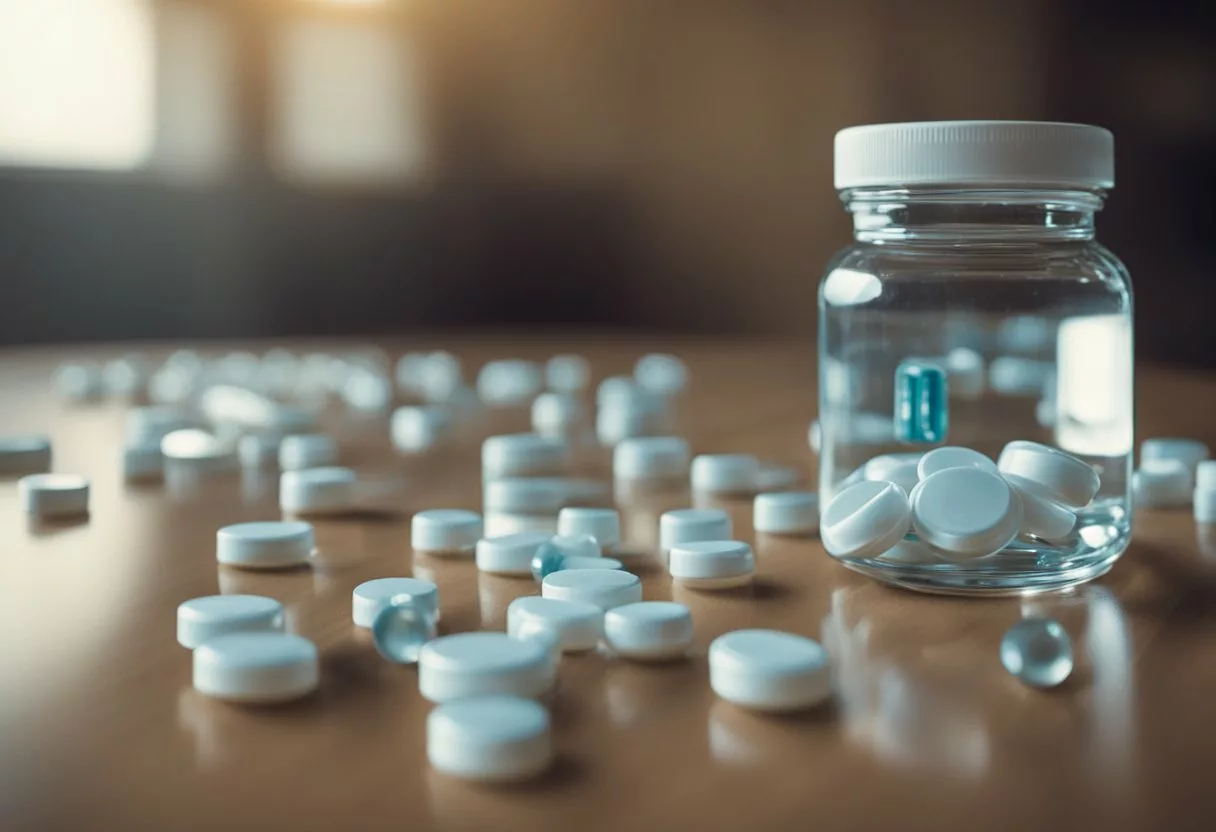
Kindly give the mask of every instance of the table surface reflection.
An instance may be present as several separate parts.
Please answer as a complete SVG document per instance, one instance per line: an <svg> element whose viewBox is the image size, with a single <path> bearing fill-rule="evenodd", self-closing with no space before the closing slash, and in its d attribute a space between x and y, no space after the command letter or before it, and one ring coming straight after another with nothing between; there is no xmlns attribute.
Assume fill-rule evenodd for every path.
<svg viewBox="0 0 1216 832"><path fill-rule="evenodd" d="M7 829L139 830L350 829L870 829L887 825L923 829L1211 829L1216 721L1216 541L1199 537L1187 511L1140 513L1133 546L1108 577L1073 592L1020 599L972 601L922 596L885 588L834 564L817 541L753 535L748 501L727 502L738 536L757 545L759 580L747 591L696 594L674 586L650 554L661 511L689 503L684 493L619 494L631 566L643 577L646 599L676 599L692 608L696 647L690 661L649 667L592 653L564 657L552 710L559 761L545 779L519 788L481 788L435 774L425 763L424 724L429 705L419 696L415 669L385 663L350 619L350 590L369 577L415 574L441 586L444 632L503 628L509 601L537 591L532 581L479 574L471 561L415 557L408 546L408 513L317 522L318 558L311 569L271 574L216 568L214 532L222 524L278 517L276 474L170 475L163 485L125 485L118 465L124 406L116 403L69 407L49 395L48 376L60 360L117 353L110 349L11 351L0 356L0 433L49 432L55 443L55 470L85 473L93 480L92 515L81 523L45 525L26 521L12 481L0 482L0 726L0 826ZM601 375L627 371L643 347L677 351L690 365L693 387L679 404L680 429L700 452L747 451L800 468L806 482L815 466L805 438L815 407L812 348L800 345L467 340L444 344L474 368L487 358L584 352ZM218 592L268 594L287 605L291 629L316 641L322 652L322 688L305 702L278 708L235 707L197 695L190 686L190 655L175 642L175 607L185 599ZM832 651L839 694L832 708L782 719L746 713L713 697L704 656L713 637L743 627L773 627L818 638ZM484 435L527 429L527 412L501 411L468 422L461 443L409 460L390 452L385 417L335 417L329 422L351 465L404 479L403 508L480 507L479 441ZM1030 612L1054 615L1073 637L1078 669L1061 689L1046 692L1025 688L1002 670L996 650L1003 631ZM1210 420L1216 377L1145 367L1140 374L1139 434L1215 438ZM608 456L589 449L578 463L585 474L606 479Z"/></svg>

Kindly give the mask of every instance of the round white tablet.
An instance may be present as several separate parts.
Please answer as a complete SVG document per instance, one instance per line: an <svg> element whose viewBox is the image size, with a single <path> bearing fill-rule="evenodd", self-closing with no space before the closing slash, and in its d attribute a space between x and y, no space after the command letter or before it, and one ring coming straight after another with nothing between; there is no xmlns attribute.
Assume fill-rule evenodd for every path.
<svg viewBox="0 0 1216 832"><path fill-rule="evenodd" d="M161 440L161 450L166 459L186 461L196 465L219 466L235 461L235 448L233 443L204 430L188 428L169 432Z"/></svg>
<svg viewBox="0 0 1216 832"><path fill-rule="evenodd" d="M620 480L683 478L689 474L690 451L688 443L683 438L666 436L662 437L636 437L623 440L615 446L613 454L613 475Z"/></svg>
<svg viewBox="0 0 1216 832"><path fill-rule="evenodd" d="M577 393L586 388L589 382L591 373L590 362L581 355L556 355L549 359L545 366L546 385L550 390L563 393Z"/></svg>
<svg viewBox="0 0 1216 832"><path fill-rule="evenodd" d="M542 582L542 597L586 602L607 609L642 600L642 583L635 574L615 569L564 569L547 575Z"/></svg>
<svg viewBox="0 0 1216 832"><path fill-rule="evenodd" d="M730 632L714 640L710 646L708 656L711 688L719 696L741 707L768 712L787 712L810 708L823 702L831 696L831 685L829 656L822 646L812 639L773 630L750 629Z"/></svg>
<svg viewBox="0 0 1216 832"><path fill-rule="evenodd" d="M596 402L597 408L612 404L624 400L628 400L640 391L632 376L611 376L603 379L598 386L596 392Z"/></svg>
<svg viewBox="0 0 1216 832"><path fill-rule="evenodd" d="M533 402L531 410L531 420L533 429L538 435L559 438L567 436L575 429L582 425L585 419L585 410L582 401L575 395L552 392L539 394Z"/></svg>
<svg viewBox="0 0 1216 832"><path fill-rule="evenodd" d="M1195 484L1197 489L1212 490L1216 490L1216 460L1204 460L1197 464L1195 472Z"/></svg>
<svg viewBox="0 0 1216 832"><path fill-rule="evenodd" d="M422 610L428 611L436 621L440 616L440 606L438 586L430 581L408 577L389 577L365 581L354 588L352 596L352 618L355 625L360 627L371 628L381 610L385 608L393 598L402 595L410 595Z"/></svg>
<svg viewBox="0 0 1216 832"><path fill-rule="evenodd" d="M87 514L88 510L90 489L89 480L83 476L68 474L31 474L18 479L18 489L24 509L27 514L45 518L66 517Z"/></svg>
<svg viewBox="0 0 1216 832"><path fill-rule="evenodd" d="M620 516L618 510L605 508L568 507L560 510L558 517L558 534L565 537L587 535L595 538L602 550L606 552L615 549L620 543Z"/></svg>
<svg viewBox="0 0 1216 832"><path fill-rule="evenodd" d="M693 622L690 610L683 604L665 601L650 601L623 605L608 611L604 618L604 639L617 655L632 659L658 661L685 657L693 644Z"/></svg>
<svg viewBox="0 0 1216 832"><path fill-rule="evenodd" d="M1023 511L1021 500L1010 484L998 474L977 468L949 468L933 474L919 483L910 496L913 525L921 540L950 555L966 559L985 556L999 551L1016 537L1022 525Z"/></svg>
<svg viewBox="0 0 1216 832"><path fill-rule="evenodd" d="M551 538L550 534L542 532L520 532L495 537L483 538L476 543L476 565L482 571L498 574L527 576L531 574L532 559L539 547Z"/></svg>
<svg viewBox="0 0 1216 832"><path fill-rule="evenodd" d="M673 355L656 353L643 356L634 366L634 378L638 385L647 390L667 397L680 393L686 386L688 374L687 368L679 358Z"/></svg>
<svg viewBox="0 0 1216 832"><path fill-rule="evenodd" d="M219 563L250 569L273 569L299 566L307 563L315 546L314 530L311 524L301 521L268 521L264 522L250 522L226 526L218 530L216 556Z"/></svg>
<svg viewBox="0 0 1216 832"><path fill-rule="evenodd" d="M550 627L558 636L562 652L578 652L594 649L602 636L604 623L604 610L597 605L585 602L535 596L524 596L512 601L507 610L507 632L511 637L522 638L529 629L539 624Z"/></svg>
<svg viewBox="0 0 1216 832"><path fill-rule="evenodd" d="M708 540L727 540L732 538L732 526L730 516L720 509L678 509L665 512L660 516L660 549L666 551L676 544Z"/></svg>
<svg viewBox="0 0 1216 832"><path fill-rule="evenodd" d="M285 512L294 514L319 513L338 513L348 511L355 507L356 474L352 469L339 467L326 467L282 472L280 479L280 507Z"/></svg>
<svg viewBox="0 0 1216 832"><path fill-rule="evenodd" d="M322 434L302 434L283 437L278 450L279 467L285 471L329 466L338 462L338 445L332 437Z"/></svg>
<svg viewBox="0 0 1216 832"><path fill-rule="evenodd" d="M160 479L164 474L164 459L158 441L124 446L122 458L123 474L125 479L134 481Z"/></svg>
<svg viewBox="0 0 1216 832"><path fill-rule="evenodd" d="M503 633L483 632L469 632L437 638L426 644L419 654L419 687L423 696L431 702L446 702L467 697L494 694L505 694L533 698L546 694L553 687L555 669L544 646L537 641L514 639Z"/></svg>
<svg viewBox="0 0 1216 832"><path fill-rule="evenodd" d="M627 398L614 399L600 406L596 412L595 430L597 440L603 447L613 447L617 444L628 439L662 434L669 429L668 413L664 402L639 391Z"/></svg>
<svg viewBox="0 0 1216 832"><path fill-rule="evenodd" d="M1192 494L1193 508L1193 515L1196 523L1205 525L1216 523L1216 489L1206 488L1201 489L1197 488Z"/></svg>
<svg viewBox="0 0 1216 832"><path fill-rule="evenodd" d="M918 478L922 480L936 472L950 468L965 467L973 467L993 473L997 473L997 464L987 456L970 448L954 446L946 446L929 451L920 458L917 468Z"/></svg>
<svg viewBox="0 0 1216 832"><path fill-rule="evenodd" d="M440 442L450 429L453 421L450 408L438 405L400 407L393 412L390 425L390 433L393 444L398 450L409 453L416 453L428 450Z"/></svg>
<svg viewBox="0 0 1216 832"><path fill-rule="evenodd" d="M1074 509L1086 506L1094 497L1100 487L1100 477L1093 467L1074 456L1052 447L1025 440L1015 440L1006 445L998 461L998 467L1001 472L1022 477L1027 488L1042 497Z"/></svg>
<svg viewBox="0 0 1216 832"><path fill-rule="evenodd" d="M895 453L882 455L869 459L862 468L862 475L865 480L880 482L892 482L898 485L906 492L910 491L918 480L918 466L922 453Z"/></svg>
<svg viewBox="0 0 1216 832"><path fill-rule="evenodd" d="M562 473L569 460L569 447L564 441L532 434L513 434L488 437L482 444L482 478L489 479L530 476L556 475Z"/></svg>
<svg viewBox="0 0 1216 832"><path fill-rule="evenodd" d="M870 557L879 555L893 547L909 530L911 518L907 493L895 483L863 480L841 490L821 514L820 533L825 549L833 555L847 557Z"/></svg>
<svg viewBox="0 0 1216 832"><path fill-rule="evenodd" d="M810 492L779 492L756 495L753 506L753 525L756 532L783 535L799 535L810 534L816 531L819 525L819 502L817 494Z"/></svg>
<svg viewBox="0 0 1216 832"><path fill-rule="evenodd" d="M941 563L940 558L935 555L931 546L916 540L905 539L900 540L892 547L878 556L881 560L901 564L918 564Z"/></svg>
<svg viewBox="0 0 1216 832"><path fill-rule="evenodd" d="M1018 494L1023 508L1022 532L1049 541L1058 541L1069 535L1076 523L1076 513L1064 506L1043 498L1026 488L1024 479L1008 473L1005 478Z"/></svg>
<svg viewBox="0 0 1216 832"><path fill-rule="evenodd" d="M438 706L427 716L427 753L430 764L439 772L463 779L486 782L511 782L523 780L539 775L549 767L553 757L548 714L545 708L532 700L511 696L479 696Z"/></svg>
<svg viewBox="0 0 1216 832"><path fill-rule="evenodd" d="M43 473L49 470L51 461L51 442L44 436L0 436L0 475Z"/></svg>
<svg viewBox="0 0 1216 832"><path fill-rule="evenodd" d="M693 459L691 469L691 482L693 490L707 493L726 494L739 494L754 493L760 465L756 457L748 454L702 454Z"/></svg>
<svg viewBox="0 0 1216 832"><path fill-rule="evenodd" d="M497 512L543 514L551 514L557 512L568 498L569 492L567 483L563 478L551 477L513 477L485 481L483 493L483 504L486 512Z"/></svg>
<svg viewBox="0 0 1216 832"><path fill-rule="evenodd" d="M200 693L217 698L241 703L278 703L300 698L315 690L319 681L318 649L312 642L297 635L274 632L241 632L217 636L196 647L193 654L193 686Z"/></svg>
<svg viewBox="0 0 1216 832"><path fill-rule="evenodd" d="M1151 438L1142 441L1140 456L1142 464L1149 460L1178 460L1190 471L1193 478L1199 463L1209 457L1209 450L1206 444L1197 440L1182 438Z"/></svg>
<svg viewBox="0 0 1216 832"><path fill-rule="evenodd" d="M472 552L482 534L482 516L475 512L456 509L436 509L418 512L413 516L411 527L411 544L415 551L433 554L463 554Z"/></svg>
<svg viewBox="0 0 1216 832"><path fill-rule="evenodd" d="M753 550L747 543L739 541L720 540L683 543L672 547L669 553L669 570L673 579L688 587L703 589L717 589L739 586L749 582L754 578L755 562Z"/></svg>
<svg viewBox="0 0 1216 832"><path fill-rule="evenodd" d="M508 406L524 404L534 398L543 389L543 374L541 368L537 363L520 359L502 359L488 362L479 371L476 381L477 394L481 400L487 404L497 406Z"/></svg>
<svg viewBox="0 0 1216 832"><path fill-rule="evenodd" d="M1170 458L1142 460L1140 468L1134 472L1132 481L1133 491L1136 506L1144 508L1161 508L1186 506L1191 502L1193 489L1191 472L1182 460Z"/></svg>
<svg viewBox="0 0 1216 832"><path fill-rule="evenodd" d="M215 637L235 632L282 632L285 627L285 613L283 605L275 599L256 595L216 595L190 599L177 607L177 640L182 646L192 649Z"/></svg>

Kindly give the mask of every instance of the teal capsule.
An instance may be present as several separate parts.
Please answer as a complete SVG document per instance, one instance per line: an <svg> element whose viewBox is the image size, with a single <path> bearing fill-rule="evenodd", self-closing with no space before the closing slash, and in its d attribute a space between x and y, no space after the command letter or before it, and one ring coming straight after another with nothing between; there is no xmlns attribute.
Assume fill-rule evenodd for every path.
<svg viewBox="0 0 1216 832"><path fill-rule="evenodd" d="M896 370L894 390L894 419L895 437L898 441L909 444L937 444L946 441L948 426L948 387L946 370L933 362L910 360L901 363Z"/></svg>

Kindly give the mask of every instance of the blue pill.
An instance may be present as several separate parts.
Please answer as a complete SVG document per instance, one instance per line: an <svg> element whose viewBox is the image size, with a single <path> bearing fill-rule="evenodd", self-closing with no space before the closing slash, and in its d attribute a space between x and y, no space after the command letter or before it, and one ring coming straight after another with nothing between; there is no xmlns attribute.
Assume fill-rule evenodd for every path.
<svg viewBox="0 0 1216 832"><path fill-rule="evenodd" d="M1074 662L1071 641L1062 626L1054 620L1043 618L1029 618L1021 621L1008 630L1000 643L1000 656L1002 664L1008 672L1024 683L1036 687L1053 687L1063 682L1072 673Z"/></svg>
<svg viewBox="0 0 1216 832"><path fill-rule="evenodd" d="M936 444L945 441L948 427L948 393L947 376L944 368L932 362L920 361L905 361L896 369L894 418L895 436L898 441L911 444Z"/></svg>
<svg viewBox="0 0 1216 832"><path fill-rule="evenodd" d="M551 542L545 542L538 547L531 561L531 572L537 582L541 582L550 574L563 569L566 555L559 547Z"/></svg>
<svg viewBox="0 0 1216 832"><path fill-rule="evenodd" d="M411 595L401 594L393 597L375 617L372 628L373 640L377 650L388 660L403 664L416 664L421 647L436 636L437 628L433 613L426 609Z"/></svg>

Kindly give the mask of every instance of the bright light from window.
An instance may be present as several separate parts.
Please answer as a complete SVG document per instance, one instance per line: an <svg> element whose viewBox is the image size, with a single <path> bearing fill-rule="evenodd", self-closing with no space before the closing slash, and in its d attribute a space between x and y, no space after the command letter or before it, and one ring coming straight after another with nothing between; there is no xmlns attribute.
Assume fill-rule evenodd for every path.
<svg viewBox="0 0 1216 832"><path fill-rule="evenodd" d="M140 165L151 149L153 134L153 38L149 0L0 0L0 164L75 168L124 169Z"/></svg>

